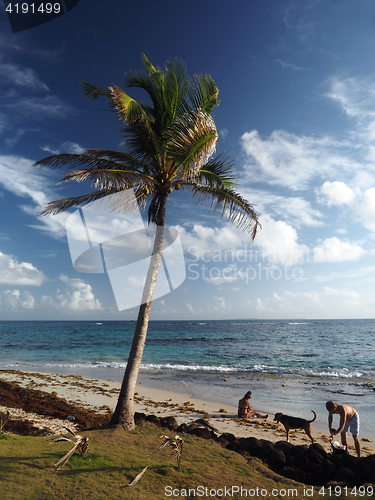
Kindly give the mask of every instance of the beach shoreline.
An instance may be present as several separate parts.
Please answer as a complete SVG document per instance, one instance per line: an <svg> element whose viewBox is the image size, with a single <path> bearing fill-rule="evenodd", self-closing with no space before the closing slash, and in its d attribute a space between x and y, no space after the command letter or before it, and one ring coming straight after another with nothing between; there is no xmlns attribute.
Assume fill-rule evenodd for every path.
<svg viewBox="0 0 375 500"><path fill-rule="evenodd" d="M237 410L236 406L193 397L189 393L186 386L174 382L156 381L141 373L136 387L134 407L135 412L150 414L154 414L159 417L174 416L179 424L192 422L204 416L221 433L228 432L238 437L254 437L274 442L285 440L285 431L282 425L278 424L273 421L274 414L270 413L268 419L251 419L247 421L237 418ZM89 378L74 374L59 374L3 369L0 372L0 380L17 383L26 388L35 389L56 394L71 403L101 412L113 411L116 404L121 383L113 379ZM312 423L312 433L314 440L330 451L327 430ZM292 431L290 438L290 442L295 445L304 444L310 445L310 441L303 431ZM372 443L363 442L364 455L374 453Z"/></svg>

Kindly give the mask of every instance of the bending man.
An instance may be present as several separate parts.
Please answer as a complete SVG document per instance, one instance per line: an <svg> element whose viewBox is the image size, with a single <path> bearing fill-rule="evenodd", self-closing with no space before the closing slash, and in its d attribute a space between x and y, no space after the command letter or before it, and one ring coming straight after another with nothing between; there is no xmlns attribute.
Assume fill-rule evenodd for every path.
<svg viewBox="0 0 375 500"><path fill-rule="evenodd" d="M335 435L341 434L341 438L342 444L348 449L347 436L347 432L350 428L354 442L358 458L361 454L360 442L358 437L359 431L359 416L355 409L345 404L339 404L332 401L328 401L325 406L329 412L328 423L332 440ZM340 415L340 422L338 430L332 429L333 414L337 414Z"/></svg>

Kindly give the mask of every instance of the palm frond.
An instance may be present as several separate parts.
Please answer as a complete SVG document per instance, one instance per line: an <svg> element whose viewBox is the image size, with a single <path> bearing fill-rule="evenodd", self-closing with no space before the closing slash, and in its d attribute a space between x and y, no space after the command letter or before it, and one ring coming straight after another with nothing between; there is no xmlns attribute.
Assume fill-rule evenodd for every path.
<svg viewBox="0 0 375 500"><path fill-rule="evenodd" d="M85 81L81 81L81 86L83 95L92 97L93 102L94 101L100 96L105 96L109 98L110 100L111 96L111 95L110 91L86 82Z"/></svg>
<svg viewBox="0 0 375 500"><path fill-rule="evenodd" d="M197 183L211 186L220 187L224 187L229 189L233 187L236 178L232 172L233 166L234 166L229 157L223 154L221 154L204 165L200 170L198 175L196 179Z"/></svg>
<svg viewBox="0 0 375 500"><path fill-rule="evenodd" d="M214 212L219 212L237 227L242 230L250 233L253 240L258 230L261 226L256 212L253 205L251 204L232 189L216 187L205 185L194 184L190 185L186 184L184 187L193 191L193 198L197 204L207 207Z"/></svg>
<svg viewBox="0 0 375 500"><path fill-rule="evenodd" d="M147 470L151 464L151 463L143 469L134 479L132 482L127 485L128 487L133 486L137 483L138 483L141 478L143 475Z"/></svg>
<svg viewBox="0 0 375 500"><path fill-rule="evenodd" d="M75 437L76 442L72 449L55 463L53 466L58 470L59 470L66 464L77 449L79 450L81 458L87 451L89 438L78 435L73 432L69 428L65 427L65 429ZM50 444L62 441L74 442L70 439L65 437L65 436L61 435L54 439Z"/></svg>
<svg viewBox="0 0 375 500"><path fill-rule="evenodd" d="M63 212L71 208L79 206L85 206L94 202L98 202L102 201L110 211L117 211L121 213L130 213L137 210L141 206L145 204L147 195L143 190L135 190L135 196L137 205L129 205L124 202L124 197L120 197L124 190L122 186L121 188L116 188L104 189L84 195L53 201L47 204L45 208L41 211L39 215L55 215Z"/></svg>
<svg viewBox="0 0 375 500"><path fill-rule="evenodd" d="M197 75L191 85L189 91L189 97L194 109L197 111L202 111L208 114L212 114L215 107L219 104L218 97L219 91L214 81L210 75Z"/></svg>
<svg viewBox="0 0 375 500"><path fill-rule="evenodd" d="M174 124L170 131L172 147L170 149L173 160L178 164L182 164L187 168L193 172L197 172L209 159L215 152L218 139L216 127L212 117L205 113L199 112L194 115L190 114L186 115Z"/></svg>
<svg viewBox="0 0 375 500"><path fill-rule="evenodd" d="M125 190L134 187L143 187L152 190L155 184L154 180L149 176L141 173L115 169L108 170L104 169L93 168L93 169L74 170L66 173L64 177L60 180L58 184L71 181L72 180L79 182L89 181L96 189L100 189L116 188Z"/></svg>
<svg viewBox="0 0 375 500"><path fill-rule="evenodd" d="M159 449L162 449L169 445L173 448L177 461L178 467L180 470L180 462L182 454L182 450L184 441L182 439L179 435L176 435L174 440L165 435L160 436L160 438L164 440L164 442L160 447Z"/></svg>

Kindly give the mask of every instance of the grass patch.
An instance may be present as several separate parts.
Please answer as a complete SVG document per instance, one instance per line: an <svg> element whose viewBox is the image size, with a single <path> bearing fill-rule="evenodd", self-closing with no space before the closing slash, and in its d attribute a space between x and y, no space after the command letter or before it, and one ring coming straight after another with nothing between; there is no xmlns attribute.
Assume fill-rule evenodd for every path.
<svg viewBox="0 0 375 500"><path fill-rule="evenodd" d="M200 498L187 490L199 487L217 491L221 488L236 486L251 489L266 489L271 495L271 490L286 490L296 488L298 492L298 497L302 497L303 486L272 472L257 459L251 459L250 464L240 455L225 449L213 441L201 439L191 435L183 435L184 445L180 471L178 470L173 449L169 446L159 451L161 430L150 426L144 426L127 433L120 428L87 431L80 434L90 438L88 451L82 459L77 452L59 472L51 466L72 447L70 442L61 442L50 445L51 437L32 437L9 435L1 435L1 453L0 486L1 500L81 500L87 497L91 500L116 499L152 500L168 498L166 487L179 491L179 496L186 498ZM151 462L150 466L139 482L130 488L126 486ZM244 498L235 494L229 498ZM207 498L216 498L208 493ZM168 432L173 439L175 434ZM282 493L279 498L288 496ZM169 495L171 499L177 495Z"/></svg>

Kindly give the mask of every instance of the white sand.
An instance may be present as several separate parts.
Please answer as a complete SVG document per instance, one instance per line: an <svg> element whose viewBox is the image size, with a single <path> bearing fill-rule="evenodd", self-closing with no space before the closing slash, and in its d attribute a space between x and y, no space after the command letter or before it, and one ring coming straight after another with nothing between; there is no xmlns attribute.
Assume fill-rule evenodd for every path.
<svg viewBox="0 0 375 500"><path fill-rule="evenodd" d="M221 407L218 403L192 398L181 387L176 388L174 384L162 389L149 388L142 383L137 384L134 411L149 414L154 414L160 417L172 415L176 417L178 423L188 423L205 416L209 416L209 423L217 429L220 433L229 432L238 437L247 437L251 436L275 442L286 439L284 427L272 421L275 415L269 415L268 419L251 419L247 421L237 418L237 408L232 406ZM8 381L14 381L25 387L42 390L48 392L56 392L58 396L65 399L69 402L104 412L114 410L120 388L120 384L111 380L86 379L80 376L68 375L42 374L38 373L0 370L0 379ZM51 428L51 433L57 434L64 431L63 425L68 426L68 421L61 421L61 429L58 422L28 414L28 419L37 422L44 426L48 424ZM315 440L329 450L327 431L315 427L312 423L312 434ZM303 431L291 431L289 441L293 444L310 444L310 440ZM361 447L369 447L363 450L363 455L373 453L372 443L364 442ZM8 409L14 419L16 414L21 415L20 410ZM0 407L0 411L7 411L6 407Z"/></svg>

